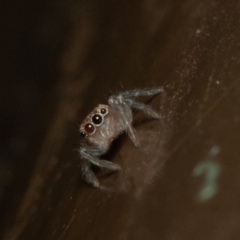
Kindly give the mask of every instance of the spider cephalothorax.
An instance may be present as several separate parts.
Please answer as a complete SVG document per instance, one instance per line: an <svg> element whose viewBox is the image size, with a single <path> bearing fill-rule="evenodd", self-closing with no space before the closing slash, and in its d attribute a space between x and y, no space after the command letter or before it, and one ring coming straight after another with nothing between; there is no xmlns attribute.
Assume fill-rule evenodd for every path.
<svg viewBox="0 0 240 240"><path fill-rule="evenodd" d="M96 126L97 127L101 126L104 120L105 115L109 114L108 113L108 105L99 104L86 118L80 126L80 133L82 137L87 137L90 135L94 134L96 130Z"/></svg>
<svg viewBox="0 0 240 240"><path fill-rule="evenodd" d="M140 96L151 96L163 91L161 87L156 89L146 90L136 90L123 92L116 95L112 95L108 100L109 105L100 104L87 116L80 126L80 134L84 140L82 142L80 149L80 153L83 164L82 166L83 174L87 182L98 188L99 183L91 169L91 164L116 171L121 169L119 165L105 160L100 160L99 157L108 151L112 141L120 134L125 131L126 131L136 147L139 146L139 141L136 132L132 126L132 108L143 110L146 114L154 118L159 119L160 115L153 110L150 106L134 100L133 98Z"/></svg>

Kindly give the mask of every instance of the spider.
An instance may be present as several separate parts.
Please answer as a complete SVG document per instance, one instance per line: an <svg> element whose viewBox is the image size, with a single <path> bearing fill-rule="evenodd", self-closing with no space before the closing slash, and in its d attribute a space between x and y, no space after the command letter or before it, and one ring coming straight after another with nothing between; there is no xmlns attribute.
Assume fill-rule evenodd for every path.
<svg viewBox="0 0 240 240"><path fill-rule="evenodd" d="M100 104L87 116L80 126L80 134L82 138L81 146L79 150L82 161L82 169L83 175L87 183L91 184L95 187L99 187L99 182L91 169L91 165L95 165L101 168L106 168L115 171L122 170L120 166L109 161L99 159L99 157L108 151L113 140L119 135L125 131L135 146L139 148L139 140L136 131L132 126L133 117L131 108L141 110L153 118L160 119L160 115L149 106L135 100L136 97L141 96L149 96L156 95L164 90L161 88L148 89L150 90L142 89L138 89L119 93L119 94L110 96L108 100L108 105Z"/></svg>

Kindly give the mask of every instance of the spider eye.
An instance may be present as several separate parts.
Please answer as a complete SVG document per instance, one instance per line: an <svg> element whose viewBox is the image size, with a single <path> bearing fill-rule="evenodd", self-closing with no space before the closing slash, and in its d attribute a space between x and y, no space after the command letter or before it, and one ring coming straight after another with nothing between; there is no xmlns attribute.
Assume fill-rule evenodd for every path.
<svg viewBox="0 0 240 240"><path fill-rule="evenodd" d="M81 137L86 137L86 135L87 135L85 131L81 131L80 133Z"/></svg>
<svg viewBox="0 0 240 240"><path fill-rule="evenodd" d="M90 134L94 132L95 128L94 128L93 124L89 123L87 123L84 128L86 132L86 133Z"/></svg>
<svg viewBox="0 0 240 240"><path fill-rule="evenodd" d="M97 114L95 114L92 118L92 122L96 125L100 125L102 123L103 119L101 115Z"/></svg>
<svg viewBox="0 0 240 240"><path fill-rule="evenodd" d="M108 112L107 111L105 108L101 108L100 113L104 115Z"/></svg>

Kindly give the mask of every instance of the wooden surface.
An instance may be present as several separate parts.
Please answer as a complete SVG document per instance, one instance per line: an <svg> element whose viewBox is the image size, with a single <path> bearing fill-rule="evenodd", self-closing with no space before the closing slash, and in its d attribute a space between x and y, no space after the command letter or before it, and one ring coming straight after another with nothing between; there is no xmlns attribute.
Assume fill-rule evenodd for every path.
<svg viewBox="0 0 240 240"><path fill-rule="evenodd" d="M189 240L240 240L240 160L239 140L240 136L240 6L238 1L205 0L165 1L150 0L136 1L49 1L38 3L25 0L20 2L13 0L0 8L2 36L1 74L1 115L0 204L1 239L6 240L58 239L71 240L79 239L130 240L169 240L182 239ZM126 135L121 136L113 145L107 159L121 165L123 171L113 174L95 169L101 186L97 189L88 186L81 180L80 161L77 150L81 138L77 130L82 119L99 103L105 103L112 93L137 88L149 88L162 85L165 92L152 99L142 99L163 115L160 121L149 120L142 112L135 112L135 124L142 146L136 149Z"/></svg>

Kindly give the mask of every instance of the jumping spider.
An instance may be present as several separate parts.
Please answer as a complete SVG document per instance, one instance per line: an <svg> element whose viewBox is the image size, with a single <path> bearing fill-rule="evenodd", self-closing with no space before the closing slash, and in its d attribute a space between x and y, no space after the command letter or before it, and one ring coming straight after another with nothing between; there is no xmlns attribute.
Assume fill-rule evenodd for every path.
<svg viewBox="0 0 240 240"><path fill-rule="evenodd" d="M125 130L135 146L139 147L139 140L135 130L132 126L132 112L131 108L142 110L148 115L156 119L160 119L160 115L149 106L140 102L135 101L135 97L142 96L148 96L155 95L163 91L162 87L153 89L145 90L135 90L122 92L117 95L112 95L108 100L108 105L100 104L87 116L80 126L80 134L83 139L79 150L82 161L82 167L83 175L86 181L95 187L99 187L99 183L91 168L91 164L95 165L101 168L106 168L114 171L118 171L122 168L114 163L104 160L100 160L99 157L108 151L113 140Z"/></svg>

